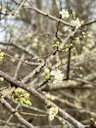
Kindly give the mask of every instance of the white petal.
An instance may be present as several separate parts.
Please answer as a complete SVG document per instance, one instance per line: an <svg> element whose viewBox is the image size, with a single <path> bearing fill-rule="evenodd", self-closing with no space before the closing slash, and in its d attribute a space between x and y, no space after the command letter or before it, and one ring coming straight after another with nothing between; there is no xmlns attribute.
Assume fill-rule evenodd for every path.
<svg viewBox="0 0 96 128"><path fill-rule="evenodd" d="M53 77L56 73L57 72L53 70L52 72L51 70L51 74Z"/></svg>
<svg viewBox="0 0 96 128"><path fill-rule="evenodd" d="M49 115L48 117L50 121L54 120L54 115Z"/></svg>
<svg viewBox="0 0 96 128"><path fill-rule="evenodd" d="M53 82L54 85L58 83L57 79L56 81L55 79Z"/></svg>

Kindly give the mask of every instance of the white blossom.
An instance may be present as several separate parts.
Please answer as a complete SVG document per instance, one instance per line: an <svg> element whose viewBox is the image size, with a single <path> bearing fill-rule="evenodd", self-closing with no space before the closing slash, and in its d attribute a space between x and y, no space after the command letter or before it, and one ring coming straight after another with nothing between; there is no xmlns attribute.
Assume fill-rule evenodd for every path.
<svg viewBox="0 0 96 128"><path fill-rule="evenodd" d="M61 9L63 10L58 13L61 15L63 19L65 18L69 18L69 14L68 10L65 9Z"/></svg>
<svg viewBox="0 0 96 128"><path fill-rule="evenodd" d="M64 26L63 29L66 33L69 29L69 27L68 26Z"/></svg>
<svg viewBox="0 0 96 128"><path fill-rule="evenodd" d="M45 94L45 95L48 99L53 100L55 99L55 97L49 93Z"/></svg>
<svg viewBox="0 0 96 128"><path fill-rule="evenodd" d="M44 73L50 73L50 69L49 68L45 68L44 71Z"/></svg>
<svg viewBox="0 0 96 128"><path fill-rule="evenodd" d="M71 24L75 26L77 30L79 27L80 27L82 22L78 19L80 18L76 18L76 20L72 20L71 23Z"/></svg>
<svg viewBox="0 0 96 128"><path fill-rule="evenodd" d="M48 109L48 112L49 116L48 117L51 122L58 113L58 108L56 107L52 107Z"/></svg>
<svg viewBox="0 0 96 128"><path fill-rule="evenodd" d="M0 77L0 80L1 82L5 80L4 79L3 77Z"/></svg>
<svg viewBox="0 0 96 128"><path fill-rule="evenodd" d="M92 37L92 32L90 31L87 32L87 37L90 38Z"/></svg>
<svg viewBox="0 0 96 128"><path fill-rule="evenodd" d="M53 84L58 84L62 82L64 76L62 72L59 70L52 70L54 71L50 71L52 72L50 73L52 77L53 75L54 81L53 79Z"/></svg>
<svg viewBox="0 0 96 128"><path fill-rule="evenodd" d="M44 71L44 76L47 81L50 77L50 69L49 68L45 68Z"/></svg>

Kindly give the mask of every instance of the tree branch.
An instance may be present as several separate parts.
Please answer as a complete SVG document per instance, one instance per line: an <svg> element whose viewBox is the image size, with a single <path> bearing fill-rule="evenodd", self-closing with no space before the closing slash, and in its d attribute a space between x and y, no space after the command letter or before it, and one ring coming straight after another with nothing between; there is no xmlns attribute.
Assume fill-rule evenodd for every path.
<svg viewBox="0 0 96 128"><path fill-rule="evenodd" d="M1 98L0 100L1 104L5 106L18 120L28 128L34 128L34 126L28 122L16 111L15 110L5 99Z"/></svg>
<svg viewBox="0 0 96 128"><path fill-rule="evenodd" d="M37 98L47 106L49 106L48 102L49 104L49 100L42 94L34 89L31 89L27 87L30 86L19 81L17 81L7 74L1 71L0 72L0 76L2 77L14 86L19 87L29 92L29 93ZM77 128L85 128L85 126L79 122L67 113L64 111L59 107L57 105L50 101L50 106L53 106L58 108L58 114L70 123Z"/></svg>

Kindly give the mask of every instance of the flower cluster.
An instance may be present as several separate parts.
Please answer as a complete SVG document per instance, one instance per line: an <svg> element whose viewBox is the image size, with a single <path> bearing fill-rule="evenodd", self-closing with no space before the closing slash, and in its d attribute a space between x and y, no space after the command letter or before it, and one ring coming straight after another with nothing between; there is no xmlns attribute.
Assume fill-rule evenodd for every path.
<svg viewBox="0 0 96 128"><path fill-rule="evenodd" d="M53 70L52 71L48 68L45 68L44 71L44 76L47 81L49 79L53 80L53 84L56 85L60 84L62 82L64 75L59 69Z"/></svg>
<svg viewBox="0 0 96 128"><path fill-rule="evenodd" d="M67 9L61 9L63 10L58 13L62 16L62 19L67 18L69 18L69 13Z"/></svg>
<svg viewBox="0 0 96 128"><path fill-rule="evenodd" d="M81 25L82 23L79 18L74 19L76 20L71 20L71 24L75 26L77 30Z"/></svg>
<svg viewBox="0 0 96 128"><path fill-rule="evenodd" d="M87 32L82 32L82 36L85 38L91 38L92 36L92 32L90 31L85 31Z"/></svg>
<svg viewBox="0 0 96 128"><path fill-rule="evenodd" d="M54 45L53 43L53 48L58 48L60 46L60 42L58 40L57 43L56 41Z"/></svg>
<svg viewBox="0 0 96 128"><path fill-rule="evenodd" d="M45 68L44 71L44 75L46 80L48 80L50 77L50 69L49 68Z"/></svg>
<svg viewBox="0 0 96 128"><path fill-rule="evenodd" d="M70 23L71 24L77 29L80 27L81 27L81 26L83 23L83 21L79 21L81 20L77 17L76 16L75 12L73 10L72 15L70 15L68 10L67 9L63 9L58 13L60 14L62 19L64 20L64 18L67 19L71 18ZM65 30L66 32L66 30L70 32L70 28L67 28L66 26Z"/></svg>
<svg viewBox="0 0 96 128"><path fill-rule="evenodd" d="M53 121L55 116L58 114L58 108L56 107L52 107L48 109L48 115L49 113L48 119L51 121Z"/></svg>
<svg viewBox="0 0 96 128"><path fill-rule="evenodd" d="M53 80L54 78L53 83L54 84L60 84L62 82L64 75L60 70L52 70L54 71L50 71L52 72L50 73L52 77L53 75Z"/></svg>
<svg viewBox="0 0 96 128"><path fill-rule="evenodd" d="M23 90L19 88L18 88L14 91L14 95L13 93L10 98L13 100L17 100L15 101L22 103L20 104L32 105L32 103L30 101L30 94Z"/></svg>
<svg viewBox="0 0 96 128"><path fill-rule="evenodd" d="M74 41L76 45L77 44L80 44L80 38L79 37L75 37Z"/></svg>

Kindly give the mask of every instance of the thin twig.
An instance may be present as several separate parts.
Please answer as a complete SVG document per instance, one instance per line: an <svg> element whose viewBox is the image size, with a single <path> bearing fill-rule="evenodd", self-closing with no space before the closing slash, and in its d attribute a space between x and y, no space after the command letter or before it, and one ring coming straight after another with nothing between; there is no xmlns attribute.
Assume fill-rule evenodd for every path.
<svg viewBox="0 0 96 128"><path fill-rule="evenodd" d="M18 120L27 127L30 128L34 128L34 126L28 122L15 110L5 99L1 98L0 100L1 104L5 106Z"/></svg>
<svg viewBox="0 0 96 128"><path fill-rule="evenodd" d="M71 56L71 48L69 48L68 51L68 58L67 71L67 75L66 79L69 80L70 76L70 68Z"/></svg>

